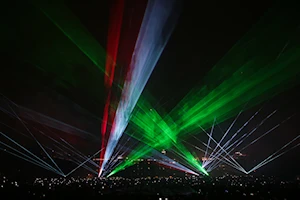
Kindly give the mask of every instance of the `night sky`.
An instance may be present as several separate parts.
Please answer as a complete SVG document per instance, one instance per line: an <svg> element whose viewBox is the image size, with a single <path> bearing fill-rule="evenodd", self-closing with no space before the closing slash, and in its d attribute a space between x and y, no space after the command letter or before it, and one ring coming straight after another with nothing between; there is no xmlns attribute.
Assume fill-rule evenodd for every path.
<svg viewBox="0 0 300 200"><path fill-rule="evenodd" d="M145 90L150 93L165 110L169 111L194 87L203 84L202 80L212 67L229 51L231 47L249 31L269 9L275 6L276 2L271 0L257 1L241 1L235 0L223 1L215 0L205 1L191 0L182 2L182 10L177 25L146 86ZM28 62L25 55L38 51L36 44L43 40L45 49L56 39L63 40L60 32L45 18L34 17L32 5L22 1L17 4L9 3L3 7L6 11L1 20L4 27L1 38L1 54L2 66L0 72L0 92L17 103L57 118L72 121L76 118L72 113L72 108L65 104L55 102L60 100L59 95L63 96L87 110L98 118L102 117L105 93L103 83L103 73L97 72L94 66L87 61L78 64L73 60L69 64L73 66L72 71L74 80L78 86L61 87L57 82L62 79L58 74L42 72L35 67L32 62ZM253 148L247 152L252 160L263 158L299 134L298 122L299 116L299 87L294 87L266 102L258 105L244 112L237 124L241 126L257 109L264 105L264 109L260 117L262 118L274 110L279 109L276 117L268 122L263 129L269 129L287 117L294 114L293 118L279 128ZM106 47L106 42L109 14L110 1L71 1L65 1L67 6L78 18L100 45ZM283 175L283 171L289 170L289 174L297 175L296 171L300 166L299 147L265 167L264 173L270 172ZM72 55L79 55L78 50L74 50L70 43L66 41L67 48L58 50L62 52L68 52ZM232 119L220 124L222 128L228 127ZM6 114L1 113L1 120L7 122ZM49 26L48 32L52 30L51 34L39 33L43 28L47 32ZM99 127L88 128L96 134ZM55 60L52 65L59 65L59 60ZM0 130L4 130L4 126L0 126ZM215 137L221 136L219 131ZM26 24L24 19L28 19ZM59 109L54 108L59 105Z"/></svg>

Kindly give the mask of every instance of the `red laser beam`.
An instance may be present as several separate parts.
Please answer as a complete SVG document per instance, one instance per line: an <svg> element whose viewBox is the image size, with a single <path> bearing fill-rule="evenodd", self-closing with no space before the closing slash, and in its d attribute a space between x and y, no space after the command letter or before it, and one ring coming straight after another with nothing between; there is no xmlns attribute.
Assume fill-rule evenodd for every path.
<svg viewBox="0 0 300 200"><path fill-rule="evenodd" d="M107 41L107 48L106 46L107 53L105 69L105 73L104 82L106 89L108 93L105 105L102 124L101 127L102 141L101 148L102 150L100 156L100 160L103 160L104 155L106 149L107 141L109 137L107 129L108 122L111 105L112 93L111 91L114 78L116 64L119 45L119 41L120 37L123 18L124 0L114 0L112 8L111 6L110 14L108 34ZM100 162L100 166L103 164Z"/></svg>

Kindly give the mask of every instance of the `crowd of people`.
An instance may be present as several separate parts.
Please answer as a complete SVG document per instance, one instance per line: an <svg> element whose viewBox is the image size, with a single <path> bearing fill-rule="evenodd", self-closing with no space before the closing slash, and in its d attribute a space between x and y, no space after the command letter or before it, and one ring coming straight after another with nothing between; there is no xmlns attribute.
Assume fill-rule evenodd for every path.
<svg viewBox="0 0 300 200"><path fill-rule="evenodd" d="M78 199L85 198L98 197L102 199L112 199L116 198L133 199L154 199L161 200L184 199L242 199L249 199L262 200L266 199L283 200L299 199L300 195L300 180L285 181L279 180L273 177L268 177L262 176L260 177L248 176L226 175L212 178L210 177L188 176L182 177L152 177L130 178L115 177L105 178L85 178L76 177L36 178L33 180L12 180L2 174L0 177L0 189L1 199L13 199L17 198L21 199L69 199L74 198Z"/></svg>

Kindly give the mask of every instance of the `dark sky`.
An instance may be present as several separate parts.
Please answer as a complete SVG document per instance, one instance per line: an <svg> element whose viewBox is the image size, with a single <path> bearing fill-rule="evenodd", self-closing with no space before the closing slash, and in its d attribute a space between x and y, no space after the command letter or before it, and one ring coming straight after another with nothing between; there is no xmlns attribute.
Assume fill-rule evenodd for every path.
<svg viewBox="0 0 300 200"><path fill-rule="evenodd" d="M258 1L240 1L236 0L224 1L215 0L211 1L203 1L191 0L182 2L182 11L178 23L147 84L147 88L157 99L165 98L165 101L175 98L175 103L179 100L192 88L199 83L201 79L224 54L264 15L266 11L274 5L274 0ZM113 1L87 1L83 3L80 1L67 1L67 4L96 39L104 46L106 45L107 25L109 10L107 9Z"/></svg>
<svg viewBox="0 0 300 200"><path fill-rule="evenodd" d="M180 19L176 28L153 73L148 85L151 91L159 97L165 97L171 96L177 100L182 98L186 92L200 82L202 78L225 54L259 19L263 15L272 4L272 1L265 1L258 6L255 1L251 3L236 1L214 1L190 1L184 3ZM164 90L154 90L158 86L165 88Z"/></svg>
<svg viewBox="0 0 300 200"><path fill-rule="evenodd" d="M200 3L196 0L183 1L182 10L178 23L149 80L146 87L155 98L164 102L169 102L165 105L167 110L176 105L179 100L183 98L185 94L197 84L200 84L205 75L228 51L265 13L268 9L274 5L274 1L268 0L261 2L260 1L242 2L236 0L224 1L212 0L214 1L205 1ZM47 29L46 18L37 25L30 22L33 18L21 24L21 18L31 14L32 5L24 3L23 9L12 3L7 7L13 8L12 11L7 12L6 22L7 26L22 26L22 30L13 28L13 32L6 33L14 41L14 33L21 40L15 47L6 41L10 49L3 48L4 52L3 58L9 62L9 65L19 65L11 62L23 61L20 57L24 55L26 51L30 51L35 48L35 44L28 43L23 48L19 47L23 41L27 41L29 36L32 42L38 41L32 35L42 29ZM109 8L112 1L84 1L66 1L66 4L97 41L104 47L106 46L107 33L109 14ZM102 84L97 85L103 80L95 80L93 87L98 87L93 91L100 90L95 99L91 102L80 98L80 93L84 94L84 89L71 91L61 91L76 99L77 103L84 104L84 107L95 114L102 113L104 94ZM57 76L49 74L42 78L35 69L26 69L27 73L37 79L42 79L48 87L52 87ZM90 71L85 71L83 66L78 65L73 67L73 73L83 81L88 81ZM12 76L9 91L16 90L15 84L21 84L14 81L22 78L16 78L16 70L10 69ZM58 38L59 31L53 33L46 45L51 45L51 37ZM37 37L50 37L42 35L48 33L42 33ZM3 74L7 77L8 72L4 71ZM46 24L43 28L41 24ZM53 26L53 30L58 29ZM23 34L23 30L28 30ZM71 50L66 48L65 51ZM58 60L55 65L59 64ZM23 70L28 67L24 66ZM31 65L27 63L23 65ZM15 95L18 96L17 91Z"/></svg>
<svg viewBox="0 0 300 200"><path fill-rule="evenodd" d="M231 0L227 1L215 0L203 1L195 0L183 1L181 14L177 25L151 76L147 84L146 89L168 110L172 109L185 94L196 85L200 84L202 79L206 74L247 31L273 6L275 1L270 0L258 1L245 1ZM37 80L44 83L51 88L53 79L47 75L43 79L40 73L30 68L22 68L26 76L19 71L20 68L15 66L20 55L25 54L27 49L18 49L17 44L18 53L14 54L13 50L2 49L1 57L5 62L9 62L10 69L4 68L1 69L1 93L13 98L17 102L27 102L24 94L33 94L43 91L45 92L45 88L39 85L30 85L25 88L21 84L31 81ZM109 13L109 7L112 1L66 1L66 4L99 43L105 48L106 42ZM297 113L299 109L297 95L298 87L274 98L266 108L266 113L275 108L280 107L281 112L277 121L272 123L275 125L282 118L293 113ZM78 104L101 118L103 106L103 102L94 102L104 97L103 84L94 90L100 91L98 96L90 100L83 91L85 89L71 91L59 90L59 92L64 94ZM12 3L6 7L14 11L14 16L10 13L2 20L6 20L7 26L11 26L22 17L22 11L17 6ZM278 131L284 134L291 133L292 137L300 133L297 127L297 116L288 124ZM293 165L293 169L299 166L299 159L293 161L299 150L289 154L285 160ZM246 115L250 115L257 107L247 111ZM278 142L278 139L273 138L274 144ZM229 122L225 122L222 126L226 127ZM30 21L28 21L29 25L23 25L30 28ZM269 144L264 147L273 146L266 141ZM102 79L98 82L103 83ZM9 74L5 72L9 70Z"/></svg>

